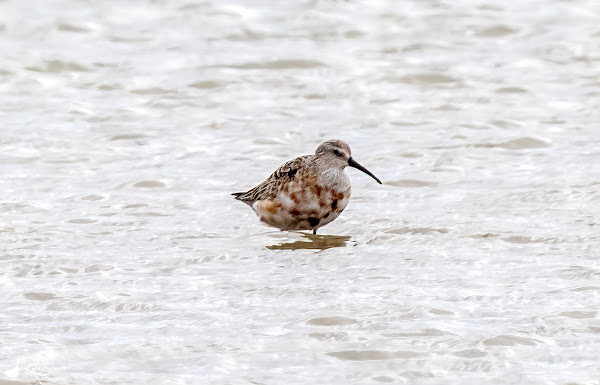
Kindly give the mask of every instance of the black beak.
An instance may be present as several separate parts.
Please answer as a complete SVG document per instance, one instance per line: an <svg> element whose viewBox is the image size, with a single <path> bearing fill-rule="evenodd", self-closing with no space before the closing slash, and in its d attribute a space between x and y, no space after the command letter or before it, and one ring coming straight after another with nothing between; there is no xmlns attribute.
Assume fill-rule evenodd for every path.
<svg viewBox="0 0 600 385"><path fill-rule="evenodd" d="M356 168L362 171L373 178L380 184L382 184L382 182L375 176L369 171L357 162L351 157L350 157L348 161L348 165L352 167Z"/></svg>

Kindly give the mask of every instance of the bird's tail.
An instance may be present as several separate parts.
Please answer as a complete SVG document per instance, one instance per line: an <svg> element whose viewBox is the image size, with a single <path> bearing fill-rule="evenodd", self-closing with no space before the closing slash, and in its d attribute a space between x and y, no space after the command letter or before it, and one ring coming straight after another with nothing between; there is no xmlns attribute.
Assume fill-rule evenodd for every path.
<svg viewBox="0 0 600 385"><path fill-rule="evenodd" d="M240 200L240 196L244 195L246 193L244 192L238 192L230 194L233 195L235 199Z"/></svg>
<svg viewBox="0 0 600 385"><path fill-rule="evenodd" d="M255 203L255 199L252 199L252 197L248 195L248 192L237 192L230 195L232 195L236 198L235 199L247 204L248 205L252 208L254 201Z"/></svg>

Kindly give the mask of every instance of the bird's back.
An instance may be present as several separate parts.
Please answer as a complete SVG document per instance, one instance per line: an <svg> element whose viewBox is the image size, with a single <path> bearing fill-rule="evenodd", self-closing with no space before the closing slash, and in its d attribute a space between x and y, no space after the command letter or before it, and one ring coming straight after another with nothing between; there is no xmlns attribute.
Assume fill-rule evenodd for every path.
<svg viewBox="0 0 600 385"><path fill-rule="evenodd" d="M263 182L246 192L231 193L235 198L251 206L257 201L262 200L275 198L284 187L287 184L296 178L296 174L309 171L310 167L310 160L315 155L305 155L286 162L276 170Z"/></svg>

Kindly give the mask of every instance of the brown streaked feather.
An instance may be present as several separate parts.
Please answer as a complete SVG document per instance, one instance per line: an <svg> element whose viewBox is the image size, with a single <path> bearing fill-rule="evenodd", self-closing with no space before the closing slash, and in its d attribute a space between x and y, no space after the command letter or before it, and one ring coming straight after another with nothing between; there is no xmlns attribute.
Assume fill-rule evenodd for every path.
<svg viewBox="0 0 600 385"><path fill-rule="evenodd" d="M246 192L240 192L232 194L235 198L251 206L258 200L271 199L275 198L279 192L284 188L284 186L295 178L297 172L310 164L309 159L315 155L305 155L289 161L285 163L271 174L267 179L255 187Z"/></svg>

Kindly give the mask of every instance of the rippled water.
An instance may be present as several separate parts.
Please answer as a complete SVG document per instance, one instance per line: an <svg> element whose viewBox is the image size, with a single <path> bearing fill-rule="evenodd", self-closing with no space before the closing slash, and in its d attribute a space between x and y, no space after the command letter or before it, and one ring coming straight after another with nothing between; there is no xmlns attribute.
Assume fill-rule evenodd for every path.
<svg viewBox="0 0 600 385"><path fill-rule="evenodd" d="M2 302L0 337L0 383L134 384L597 384L600 373L600 193L600 7L596 1L303 1L280 3L269 1L7 1L0 2L1 171L3 176L0 225ZM344 214L314 237L300 232L281 232L261 225L251 210L228 194L255 186L286 160L312 151L326 138L344 139L351 145L354 157L383 181L383 185L352 169L353 196Z"/></svg>

